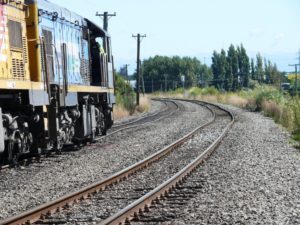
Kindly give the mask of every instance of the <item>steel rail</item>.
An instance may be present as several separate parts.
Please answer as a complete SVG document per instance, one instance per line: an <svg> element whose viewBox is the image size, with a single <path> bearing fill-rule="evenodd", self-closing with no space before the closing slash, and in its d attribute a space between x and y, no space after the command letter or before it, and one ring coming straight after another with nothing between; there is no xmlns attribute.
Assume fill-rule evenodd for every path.
<svg viewBox="0 0 300 225"><path fill-rule="evenodd" d="M171 178L159 186L131 204L122 210L103 221L98 225L111 225L130 224L130 220L138 217L139 213L147 212L150 206L158 201L168 195L168 193L174 189L188 177L192 172L196 170L197 167L209 157L218 146L234 123L235 119L234 115L228 110L216 105L210 103L204 102L206 104L212 105L228 113L231 118L231 121L226 127L220 136L200 155L197 158Z"/></svg>
<svg viewBox="0 0 300 225"><path fill-rule="evenodd" d="M37 221L45 216L56 212L75 203L81 199L87 199L91 194L100 192L110 186L118 183L139 171L146 168L153 163L158 160L170 153L175 149L181 145L193 136L200 130L209 125L215 121L216 115L214 111L209 107L205 106L212 114L211 120L204 124L198 127L186 135L152 155L137 163L103 180L90 185L77 191L67 195L61 197L53 201L49 202L30 210L24 212L20 214L4 220L0 221L0 225L13 225L28 224L33 223Z"/></svg>
<svg viewBox="0 0 300 225"><path fill-rule="evenodd" d="M171 112L168 114L158 118L152 121L147 122L142 124L133 125L122 128L107 134L104 136L100 136L102 137L95 138L95 141L98 141L106 138L116 133L126 130L134 128L148 125L156 122L170 116L179 111L179 107L177 103L173 101L170 101L169 99L169 101L174 103L177 107L177 109L175 111Z"/></svg>

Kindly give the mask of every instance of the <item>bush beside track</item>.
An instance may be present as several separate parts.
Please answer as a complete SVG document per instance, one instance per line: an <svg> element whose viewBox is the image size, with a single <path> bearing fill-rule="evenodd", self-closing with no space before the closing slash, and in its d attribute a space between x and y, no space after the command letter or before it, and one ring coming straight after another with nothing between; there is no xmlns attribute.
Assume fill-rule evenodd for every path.
<svg viewBox="0 0 300 225"><path fill-rule="evenodd" d="M115 119L119 119L130 116L136 112L141 113L149 111L150 107L150 101L148 97L146 96L141 96L140 101L140 105L136 107L136 96L134 91L132 87L118 74L116 74L116 78L115 82L116 88L116 105L114 109L114 115Z"/></svg>

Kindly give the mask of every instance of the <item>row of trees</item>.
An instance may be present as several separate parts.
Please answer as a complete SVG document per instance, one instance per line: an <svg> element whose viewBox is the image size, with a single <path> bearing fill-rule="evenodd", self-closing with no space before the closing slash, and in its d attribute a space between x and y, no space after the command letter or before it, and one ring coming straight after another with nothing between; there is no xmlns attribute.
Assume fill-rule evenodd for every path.
<svg viewBox="0 0 300 225"><path fill-rule="evenodd" d="M287 79L284 74L277 69L277 65L272 63L271 61L264 58L259 54L257 54L256 57L256 64L254 63L254 59L251 59L251 78L252 80L256 80L260 83L272 84L277 85L281 83L281 82L285 82L288 80Z"/></svg>
<svg viewBox="0 0 300 225"><path fill-rule="evenodd" d="M220 53L216 51L213 52L211 68L200 62L197 58L173 56L175 57L157 56L151 57L143 62L142 66L143 82L146 92L151 92L161 90L166 90L175 89L183 86L182 79L184 75L185 79L184 85L187 87L198 86L204 87L212 85L221 90L232 91L250 87L253 82L249 82L252 80L258 83L274 84L279 86L281 82L285 82L285 75L279 72L276 65L265 59L259 54L256 55L256 59L250 59L247 54L246 50L242 44L236 47L231 44L227 51L227 53L223 48Z"/></svg>
<svg viewBox="0 0 300 225"><path fill-rule="evenodd" d="M278 85L284 78L283 74L278 71L276 64L273 64L265 59L259 54L257 54L255 63L253 58L251 60L251 64L248 56L246 51L242 44L239 46L235 47L231 44L227 52L223 48L220 53L213 51L211 70L212 68L213 77L212 84L217 88L222 90L231 91L235 91L244 87L248 88L250 83L250 79L255 80L260 83L273 84Z"/></svg>
<svg viewBox="0 0 300 225"><path fill-rule="evenodd" d="M200 84L207 86L212 77L211 69L207 66L203 64L196 58L175 56L173 57L160 56L156 56L148 59L144 61L142 68L144 79L146 92L156 91L163 89L171 89L179 87L183 85L181 81L181 77L184 76L185 78L185 85L188 87L193 86L197 86Z"/></svg>

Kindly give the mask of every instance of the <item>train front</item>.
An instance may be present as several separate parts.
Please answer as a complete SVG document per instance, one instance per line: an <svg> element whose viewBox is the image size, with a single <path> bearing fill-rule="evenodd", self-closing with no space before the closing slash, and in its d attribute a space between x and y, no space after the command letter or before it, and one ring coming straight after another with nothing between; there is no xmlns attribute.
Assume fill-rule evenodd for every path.
<svg viewBox="0 0 300 225"><path fill-rule="evenodd" d="M98 135L105 135L107 130L112 126L113 120L112 113L115 100L114 93L113 58L111 52L110 37L104 30L92 22L66 9L45 0L0 0L0 149L0 161L7 160L11 162L16 162L20 156L28 153L39 154L44 151L49 151L53 150L60 151L64 145L80 143L92 140Z"/></svg>

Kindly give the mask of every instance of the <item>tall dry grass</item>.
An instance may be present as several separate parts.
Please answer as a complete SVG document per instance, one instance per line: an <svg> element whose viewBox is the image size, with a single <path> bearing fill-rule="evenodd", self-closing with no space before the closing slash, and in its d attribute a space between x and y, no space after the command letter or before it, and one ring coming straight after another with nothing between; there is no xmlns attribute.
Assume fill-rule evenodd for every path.
<svg viewBox="0 0 300 225"><path fill-rule="evenodd" d="M283 109L280 105L273 101L263 101L262 104L262 110L266 116L274 118L274 120L278 123L282 121Z"/></svg>
<svg viewBox="0 0 300 225"><path fill-rule="evenodd" d="M149 111L151 107L150 98L147 96L142 96L140 99L140 104L139 106L135 106L135 108L134 110L130 109L133 107L128 108L125 103L125 107L123 102L115 105L114 108L114 117L117 121L117 119L121 119L129 116L135 113L141 113Z"/></svg>
<svg viewBox="0 0 300 225"><path fill-rule="evenodd" d="M150 102L150 98L149 97L145 95L146 96L141 96L140 98L140 102L139 106L136 107L136 111L139 113L141 113L149 111L151 106Z"/></svg>
<svg viewBox="0 0 300 225"><path fill-rule="evenodd" d="M124 106L120 105L115 105L114 107L113 116L114 114L114 119L116 119L116 120L124 118L129 116L130 115L129 111L124 108Z"/></svg>
<svg viewBox="0 0 300 225"><path fill-rule="evenodd" d="M224 100L225 101L224 103L236 106L242 108L246 108L249 103L249 100L241 97L237 95L228 95L230 96L226 96Z"/></svg>
<svg viewBox="0 0 300 225"><path fill-rule="evenodd" d="M194 98L196 99L208 102L218 102L218 96L210 95L201 95Z"/></svg>

